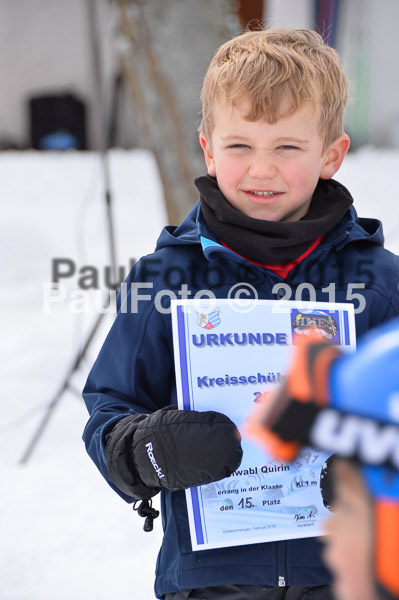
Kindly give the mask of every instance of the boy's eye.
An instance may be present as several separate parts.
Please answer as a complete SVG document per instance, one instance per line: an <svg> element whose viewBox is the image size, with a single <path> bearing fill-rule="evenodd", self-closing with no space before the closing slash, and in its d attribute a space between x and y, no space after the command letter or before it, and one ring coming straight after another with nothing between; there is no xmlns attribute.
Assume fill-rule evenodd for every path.
<svg viewBox="0 0 399 600"><path fill-rule="evenodd" d="M245 144L233 144L228 146L228 149L241 148L247 148L250 147Z"/></svg>
<svg viewBox="0 0 399 600"><path fill-rule="evenodd" d="M291 145L281 145L283 146L279 146L278 149L283 150L298 150L299 148L295 146Z"/></svg>

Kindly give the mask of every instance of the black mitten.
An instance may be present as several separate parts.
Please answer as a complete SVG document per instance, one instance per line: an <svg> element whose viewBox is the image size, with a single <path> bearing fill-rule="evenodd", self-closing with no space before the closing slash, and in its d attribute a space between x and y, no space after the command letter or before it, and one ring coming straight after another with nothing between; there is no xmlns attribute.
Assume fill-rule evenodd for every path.
<svg viewBox="0 0 399 600"><path fill-rule="evenodd" d="M336 460L336 455L332 454L325 462L321 470L320 477L320 487L324 506L331 511L333 510L334 499L334 468Z"/></svg>
<svg viewBox="0 0 399 600"><path fill-rule="evenodd" d="M137 414L129 416L119 421L110 434L106 450L106 458L110 476L119 489L131 496L140 499L147 499L159 492L162 487L175 491L220 480L228 476L238 468L242 459L241 437L235 424L225 415L212 411L203 412L178 410L176 406L170 406L149 415Z"/></svg>

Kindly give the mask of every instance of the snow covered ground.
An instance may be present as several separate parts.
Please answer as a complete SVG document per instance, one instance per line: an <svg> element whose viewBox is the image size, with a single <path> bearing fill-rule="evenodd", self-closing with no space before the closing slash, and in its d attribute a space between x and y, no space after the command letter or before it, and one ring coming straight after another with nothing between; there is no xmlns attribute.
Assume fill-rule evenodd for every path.
<svg viewBox="0 0 399 600"><path fill-rule="evenodd" d="M72 302L71 296L77 288L77 276L66 279L65 301L49 304L47 315L43 310L43 284L51 281L51 266L53 258L68 258L76 262L76 272L86 266L98 267L99 285L103 286L103 266L109 264L100 159L94 153L51 154L25 152L0 154L1 210L0 242L2 259L0 304L1 326L0 460L2 479L0 502L1 523L0 596L1 600L125 600L154 598L153 589L155 562L161 538L161 524L159 518L152 534L144 533L142 519L108 487L86 454L81 437L88 416L83 401L70 391L65 393L31 459L24 467L18 463L46 408L61 382L95 316L94 302L101 301L101 292L89 292L89 308ZM110 159L118 265L127 267L130 259L152 251L156 239L166 220L159 180L154 161L147 152L112 151ZM114 315L105 316L85 362L74 378L74 386L80 391Z"/></svg>
<svg viewBox="0 0 399 600"><path fill-rule="evenodd" d="M154 598L153 585L156 555L161 539L161 523L156 521L153 534L144 533L142 520L106 484L86 454L80 437L88 416L82 400L70 391L65 393L28 464L23 467L18 463L48 404L54 395L94 319L100 292L89 292L86 306L72 295L78 286L79 270L88 266L98 268L99 286L103 287L105 265L109 264L100 160L94 153L70 153L9 152L0 154L1 217L0 221L1 271L0 317L1 321L0 355L1 365L0 394L0 462L2 477L0 500L1 529L0 580L0 599L5 600L143 600ZM158 175L151 155L143 151L115 151L110 156L118 264L128 269L129 260L151 251L166 219ZM380 218L384 223L387 249L399 253L399 195L397 183L399 152L365 148L347 157L337 177L353 194L359 215ZM52 262L54 258L69 258L76 266L76 274L65 280L65 300L47 297L47 307L43 305L43 284L50 282ZM74 386L80 390L114 316L107 314L85 360L74 379Z"/></svg>

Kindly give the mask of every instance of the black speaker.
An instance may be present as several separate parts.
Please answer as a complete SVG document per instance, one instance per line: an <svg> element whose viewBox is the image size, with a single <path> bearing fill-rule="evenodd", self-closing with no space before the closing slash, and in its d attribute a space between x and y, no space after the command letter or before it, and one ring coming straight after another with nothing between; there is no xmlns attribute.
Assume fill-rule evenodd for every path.
<svg viewBox="0 0 399 600"><path fill-rule="evenodd" d="M30 98L29 103L30 122L31 144L33 148L42 150L49 149L77 149L82 150L86 149L86 138L85 125L86 111L84 103L73 95L68 93L61 95L49 95Z"/></svg>

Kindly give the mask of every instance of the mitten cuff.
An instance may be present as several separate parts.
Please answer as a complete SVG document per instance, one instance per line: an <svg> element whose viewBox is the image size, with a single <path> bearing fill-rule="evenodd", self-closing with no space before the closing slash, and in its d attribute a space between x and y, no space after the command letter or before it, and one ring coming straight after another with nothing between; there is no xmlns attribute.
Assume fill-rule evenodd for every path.
<svg viewBox="0 0 399 600"><path fill-rule="evenodd" d="M117 422L109 435L106 447L106 460L109 474L112 481L121 491L130 496L137 499L147 500L154 496L160 491L161 487L151 487L146 485L139 476L134 464L133 457L133 437L140 423L149 416L145 414L135 414L124 418Z"/></svg>

